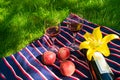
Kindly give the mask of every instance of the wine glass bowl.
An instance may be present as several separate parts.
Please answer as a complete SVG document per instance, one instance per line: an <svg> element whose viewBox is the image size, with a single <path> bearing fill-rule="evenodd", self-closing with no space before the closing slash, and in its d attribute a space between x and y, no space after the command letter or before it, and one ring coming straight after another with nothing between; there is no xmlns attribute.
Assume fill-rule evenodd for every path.
<svg viewBox="0 0 120 80"><path fill-rule="evenodd" d="M82 28L82 24L81 23L71 22L72 23L68 24L69 29L73 32L77 32L81 30Z"/></svg>
<svg viewBox="0 0 120 80"><path fill-rule="evenodd" d="M45 34L49 36L50 37L54 37L60 33L60 27L56 26L51 26L53 27L49 27L45 30Z"/></svg>

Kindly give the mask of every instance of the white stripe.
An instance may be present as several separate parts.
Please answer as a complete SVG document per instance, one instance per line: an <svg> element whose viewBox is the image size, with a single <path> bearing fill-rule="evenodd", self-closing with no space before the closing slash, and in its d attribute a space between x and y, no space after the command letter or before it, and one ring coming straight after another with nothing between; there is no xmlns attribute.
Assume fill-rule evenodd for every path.
<svg viewBox="0 0 120 80"><path fill-rule="evenodd" d="M112 71L118 74L120 74L120 71L113 69L115 68L110 67Z"/></svg>
<svg viewBox="0 0 120 80"><path fill-rule="evenodd" d="M89 78L87 76L78 70L77 69L74 71L80 75L82 75L82 77Z"/></svg>
<svg viewBox="0 0 120 80"><path fill-rule="evenodd" d="M36 46L32 43L33 48L41 55L42 55L42 52L39 51L37 47L36 49Z"/></svg>
<svg viewBox="0 0 120 80"><path fill-rule="evenodd" d="M109 55L116 56L114 57L120 58L120 55L113 53Z"/></svg>
<svg viewBox="0 0 120 80"><path fill-rule="evenodd" d="M47 66L44 66L45 68L46 69L53 75L57 78L57 76L50 70L49 69ZM38 49L36 48L37 51L41 53ZM42 66L44 64L42 64L38 61ZM33 46L34 46L34 45L33 44ZM42 55L43 54L41 54L41 55Z"/></svg>
<svg viewBox="0 0 120 80"><path fill-rule="evenodd" d="M109 49L117 52L120 53L120 50L118 50L114 48L111 48Z"/></svg>
<svg viewBox="0 0 120 80"><path fill-rule="evenodd" d="M65 38L65 37L60 34L58 35L61 37L70 44L71 44L71 42Z"/></svg>
<svg viewBox="0 0 120 80"><path fill-rule="evenodd" d="M78 61L73 59L73 58L70 57L69 59L72 60L72 61L77 63L88 70L90 69L88 68L90 67L86 66Z"/></svg>
<svg viewBox="0 0 120 80"><path fill-rule="evenodd" d="M49 45L52 45L53 43L49 38L47 35L44 35L46 38L50 43Z"/></svg>
<svg viewBox="0 0 120 80"><path fill-rule="evenodd" d="M88 66L87 62L84 61L77 58L76 56L72 55L70 56L74 57L77 61L84 63L87 67Z"/></svg>
<svg viewBox="0 0 120 80"><path fill-rule="evenodd" d="M44 67L46 66L44 66L37 60L39 59L36 59L36 58L31 52L28 48L25 48L30 54L34 59L34 60L40 64ZM60 78L56 76L53 72L46 67L45 70L46 68L55 78L60 79Z"/></svg>
<svg viewBox="0 0 120 80"><path fill-rule="evenodd" d="M61 31L67 34L67 36L68 34L70 38L71 37L73 40L73 36L71 35L67 32L66 31L61 29ZM79 41L76 37L75 40L76 41L79 43ZM76 35L79 33L78 31ZM70 40L69 42L71 43Z"/></svg>
<svg viewBox="0 0 120 80"><path fill-rule="evenodd" d="M42 79L43 78L46 80L48 80L38 69L31 64L29 62L26 58L22 53L23 52L19 52L19 53L29 66L33 68L35 72L36 71L41 77L42 75Z"/></svg>
<svg viewBox="0 0 120 80"><path fill-rule="evenodd" d="M78 78L73 76L68 76L71 78L75 78L73 79L80 80ZM53 65L53 66L60 70L60 67L54 64Z"/></svg>
<svg viewBox="0 0 120 80"><path fill-rule="evenodd" d="M80 55L84 56L82 53L78 52ZM46 41L46 40L45 39L45 41ZM85 63L85 62L84 61L84 63Z"/></svg>
<svg viewBox="0 0 120 80"><path fill-rule="evenodd" d="M106 60L120 67L120 64L114 61L107 58L105 58Z"/></svg>
<svg viewBox="0 0 120 80"><path fill-rule="evenodd" d="M49 39L46 40L46 38L44 36L43 38L48 45L50 46L50 42L49 44L47 40Z"/></svg>
<svg viewBox="0 0 120 80"><path fill-rule="evenodd" d="M40 41L38 40L37 39L38 44L42 47L43 47L46 52L48 50L45 48L44 47Z"/></svg>
<svg viewBox="0 0 120 80"><path fill-rule="evenodd" d="M84 38L83 35L82 36L79 32L78 34L79 36L83 38Z"/></svg>
<svg viewBox="0 0 120 80"><path fill-rule="evenodd" d="M5 74L4 76L1 72L0 74L0 78L1 77L6 80Z"/></svg>
<svg viewBox="0 0 120 80"><path fill-rule="evenodd" d="M6 65L7 65L14 75L18 80L24 80L22 78L17 75L12 67L4 57L3 59L4 61Z"/></svg>
<svg viewBox="0 0 120 80"><path fill-rule="evenodd" d="M30 80L34 80L23 68L16 59L12 54L11 56L12 58L21 71L24 75L30 78Z"/></svg>
<svg viewBox="0 0 120 80"><path fill-rule="evenodd" d="M53 66L54 66L60 70L60 69L57 65L53 64ZM78 80L78 78L76 77L71 76L71 78L77 79Z"/></svg>
<svg viewBox="0 0 120 80"><path fill-rule="evenodd" d="M71 37L72 38L74 37L67 32L61 29L61 31L65 33Z"/></svg>
<svg viewBox="0 0 120 80"><path fill-rule="evenodd" d="M45 37L43 38L49 47L51 47L52 45L56 45L51 42L51 40L49 39L50 43L52 43L52 45L49 44ZM55 49L56 51L59 51L57 50L59 48L56 46L56 48ZM56 49L57 48L57 49Z"/></svg>
<svg viewBox="0 0 120 80"><path fill-rule="evenodd" d="M56 38L57 42L59 42L59 44L63 45L65 47L67 46L65 45L60 41ZM82 56L84 56L81 52L77 50L78 53ZM69 47L71 50L75 50L73 48Z"/></svg>
<svg viewBox="0 0 120 80"><path fill-rule="evenodd" d="M115 46L120 48L120 45L119 45L115 43L111 42L109 43Z"/></svg>
<svg viewBox="0 0 120 80"><path fill-rule="evenodd" d="M120 37L120 33L117 32L105 26L101 26L103 27L114 33L118 34Z"/></svg>

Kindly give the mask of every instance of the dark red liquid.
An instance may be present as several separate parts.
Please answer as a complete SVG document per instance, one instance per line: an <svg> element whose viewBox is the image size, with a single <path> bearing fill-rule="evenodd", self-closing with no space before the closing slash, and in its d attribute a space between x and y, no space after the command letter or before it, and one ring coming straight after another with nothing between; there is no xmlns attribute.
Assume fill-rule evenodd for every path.
<svg viewBox="0 0 120 80"><path fill-rule="evenodd" d="M59 34L60 30L59 27L53 26L54 27L50 27L46 29L46 34L49 36L53 37Z"/></svg>
<svg viewBox="0 0 120 80"><path fill-rule="evenodd" d="M76 32L80 30L81 30L82 26L81 24L77 23L72 23L68 25L70 26L69 27L71 31Z"/></svg>

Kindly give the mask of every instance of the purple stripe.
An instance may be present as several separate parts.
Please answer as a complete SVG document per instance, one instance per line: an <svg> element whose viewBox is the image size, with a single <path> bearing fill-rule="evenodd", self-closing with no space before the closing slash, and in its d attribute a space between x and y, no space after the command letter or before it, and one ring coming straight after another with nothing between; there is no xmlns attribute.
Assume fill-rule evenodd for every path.
<svg viewBox="0 0 120 80"><path fill-rule="evenodd" d="M16 79L19 80L23 80L21 77L17 76L14 70L10 64L9 64L5 58L3 58L3 60L6 65L13 74Z"/></svg>
<svg viewBox="0 0 120 80"><path fill-rule="evenodd" d="M113 63L113 64L118 66L119 68L120 66L120 64L114 61L107 58L106 59L107 61Z"/></svg>
<svg viewBox="0 0 120 80"><path fill-rule="evenodd" d="M77 73L79 73L79 75L86 78L86 75L81 72L78 72L77 68L76 71L77 69ZM55 65L53 66L59 69L59 67ZM86 67L85 67L85 68L89 69ZM83 63L82 65L84 65Z"/></svg>
<svg viewBox="0 0 120 80"><path fill-rule="evenodd" d="M45 37L43 38L46 43L46 44L48 48L49 46L48 51L49 49L50 48L54 45L50 39L46 39ZM59 47L55 46L57 47L53 49L57 52L59 48ZM49 40L50 43L48 43ZM51 44L53 45L50 45Z"/></svg>
<svg viewBox="0 0 120 80"><path fill-rule="evenodd" d="M60 34L58 35L63 38L68 44L71 44L71 42L65 38L65 37Z"/></svg>
<svg viewBox="0 0 120 80"><path fill-rule="evenodd" d="M72 40L73 38L74 37L67 32L63 30L60 31L66 34L70 36L68 37L71 37ZM79 43L79 41L76 37L75 40L75 41ZM78 34L77 32L76 36ZM69 42L71 43L70 40Z"/></svg>
<svg viewBox="0 0 120 80"><path fill-rule="evenodd" d="M42 51L41 53L38 48L32 43L31 46L37 51L39 55L42 55Z"/></svg>
<svg viewBox="0 0 120 80"><path fill-rule="evenodd" d="M0 77L2 80L6 80L6 77L1 73L0 72Z"/></svg>
<svg viewBox="0 0 120 80"><path fill-rule="evenodd" d="M120 71L117 70L111 67L111 70L115 73L117 73L117 75L120 75Z"/></svg>
<svg viewBox="0 0 120 80"><path fill-rule="evenodd" d="M87 71L89 70L89 68L84 66L83 65L84 64L79 63L81 62L76 61L71 58L68 58L75 63L76 63L78 64L75 66L80 66L80 69L82 65L82 70L83 69ZM82 77L87 78L87 76L80 70L76 68L76 72Z"/></svg>
<svg viewBox="0 0 120 80"><path fill-rule="evenodd" d="M68 76L73 80L80 80L78 78L73 76ZM54 64L52 65L59 70L60 70L60 67Z"/></svg>
<svg viewBox="0 0 120 80"><path fill-rule="evenodd" d="M88 78L87 76L78 70L76 68L75 72L79 74L81 77Z"/></svg>
<svg viewBox="0 0 120 80"><path fill-rule="evenodd" d="M66 45L65 45L60 41L57 39L56 40L57 42L64 47L66 47ZM84 56L80 51L76 51L82 56ZM72 48L69 49L74 50Z"/></svg>
<svg viewBox="0 0 120 80"><path fill-rule="evenodd" d="M113 33L114 33L120 36L120 33L117 32L105 26L101 26L104 28L112 32Z"/></svg>
<svg viewBox="0 0 120 80"><path fill-rule="evenodd" d="M38 39L37 41L38 45L42 47L46 52L47 50Z"/></svg>
<svg viewBox="0 0 120 80"><path fill-rule="evenodd" d="M79 59L76 59L74 58L76 56L72 55L71 56L71 60L76 62L83 67L88 70L89 70L88 64L83 61ZM86 65L85 66L85 64L86 64ZM73 57L73 56L74 56L74 57Z"/></svg>
<svg viewBox="0 0 120 80"><path fill-rule="evenodd" d="M115 51L115 52L120 54L120 50L118 50L114 48L110 48L110 50Z"/></svg>
<svg viewBox="0 0 120 80"><path fill-rule="evenodd" d="M54 64L53 66L60 70L58 66ZM74 78L73 79L77 77L70 76L72 77L70 78ZM48 44L48 46L49 46L49 45Z"/></svg>
<svg viewBox="0 0 120 80"><path fill-rule="evenodd" d="M82 63L87 66L89 65L84 61L79 59L75 56L73 55L71 55L72 58Z"/></svg>
<svg viewBox="0 0 120 80"><path fill-rule="evenodd" d="M50 70L49 70L47 66L44 66L45 69L51 73L49 74L52 74L57 80L57 78L60 79ZM36 52L37 50L40 54L41 52L37 49L36 47ZM34 44L33 46L35 47ZM40 64L42 65L41 62ZM42 55L42 54L41 53L41 55Z"/></svg>
<svg viewBox="0 0 120 80"><path fill-rule="evenodd" d="M33 80L33 79L22 67L13 55L11 55L12 60L15 62L15 66L16 64L21 71L23 75L24 73L24 77L25 75L28 79L29 80Z"/></svg>
<svg viewBox="0 0 120 80"><path fill-rule="evenodd" d="M67 46L65 45L60 41L57 39L55 40L59 41L57 42L63 46ZM77 51L81 56L84 56L81 52ZM62 37L60 37L63 39L68 40L64 38ZM72 48L71 47L71 49L72 49Z"/></svg>
<svg viewBox="0 0 120 80"><path fill-rule="evenodd" d="M37 58L36 60L36 58L31 52L28 48L25 48L25 49L33 59L38 65L40 64L40 66L41 66L45 69L49 72L51 72L49 73L53 76L51 77L54 77L55 80L61 79L59 78L48 69L41 63L40 62L40 60L39 62ZM49 70L50 71L48 71L48 70ZM47 72L47 74L48 74L48 73Z"/></svg>
<svg viewBox="0 0 120 80"><path fill-rule="evenodd" d="M29 62L24 56L21 52L18 52L18 53L24 61L25 63L26 61L26 63L31 69L31 70L35 71L33 72L35 73L42 77L42 79L46 80L47 78L37 69L35 68L37 67L35 67L29 63ZM35 77L35 76L34 75L34 77Z"/></svg>

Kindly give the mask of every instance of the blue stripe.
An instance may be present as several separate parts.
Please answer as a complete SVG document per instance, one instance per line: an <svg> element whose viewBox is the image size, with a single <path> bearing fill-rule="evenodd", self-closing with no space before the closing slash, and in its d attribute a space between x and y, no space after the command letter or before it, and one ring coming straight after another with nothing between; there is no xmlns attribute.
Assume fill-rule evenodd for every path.
<svg viewBox="0 0 120 80"><path fill-rule="evenodd" d="M67 41L73 42L73 38L69 36L69 35L64 32L59 33L67 39L70 39ZM71 34L71 36L72 36L72 35Z"/></svg>
<svg viewBox="0 0 120 80"><path fill-rule="evenodd" d="M26 76L24 76L24 75L18 67L14 61L11 57L7 57L6 59L13 68L17 75L24 79L24 80L28 80Z"/></svg>
<svg viewBox="0 0 120 80"><path fill-rule="evenodd" d="M13 73L6 65L3 60L0 62L0 72L5 75L7 79L12 80L17 80Z"/></svg>
<svg viewBox="0 0 120 80"><path fill-rule="evenodd" d="M45 52L44 48L37 43L37 41L33 43L36 47L36 48L42 52L43 54Z"/></svg>
<svg viewBox="0 0 120 80"><path fill-rule="evenodd" d="M27 59L30 63L31 64L37 68L40 72L44 74L44 76L48 77L47 78L51 80L51 79L55 79L44 67L44 65L40 65L41 61L40 62L40 63L34 60L32 56L31 56L28 58ZM30 54L26 51L27 50L22 51L24 50L20 51L26 56ZM29 46L27 48L31 51L34 49L30 48L29 47Z"/></svg>
<svg viewBox="0 0 120 80"><path fill-rule="evenodd" d="M120 50L120 45L119 47L117 46L113 46L113 44L108 43L108 47L110 48L114 48Z"/></svg>
<svg viewBox="0 0 120 80"><path fill-rule="evenodd" d="M120 66L120 59L118 57L110 55L110 56L106 58L109 58L111 60L115 61L115 62L119 63ZM119 65L117 69L119 69L120 71L120 67ZM110 54L114 54L116 53L112 53ZM119 56L120 56L120 55L119 54Z"/></svg>
<svg viewBox="0 0 120 80"><path fill-rule="evenodd" d="M114 64L108 61L107 60L108 65L119 72L120 72L120 68ZM116 78L120 76L120 74L119 74L115 72L114 73L114 77Z"/></svg>
<svg viewBox="0 0 120 80"><path fill-rule="evenodd" d="M31 53L36 57L40 55L42 53L38 53L35 48L31 45L28 45L30 46L26 46L29 47L31 49ZM37 47L35 44L34 46L39 50L38 48L40 47ZM33 42L33 44L34 44L34 43ZM44 51L43 50L43 52L44 52Z"/></svg>
<svg viewBox="0 0 120 80"><path fill-rule="evenodd" d="M14 55L17 60L20 64L22 67L23 65L23 69L29 74L30 74L31 77L36 80L41 79L43 78L37 74L36 71L35 71L31 68L29 67L27 62L25 61L24 60L20 55ZM30 55L29 58L27 54L27 58L30 59ZM22 49L22 51L23 51L23 50ZM26 54L26 53L25 52L25 54Z"/></svg>

